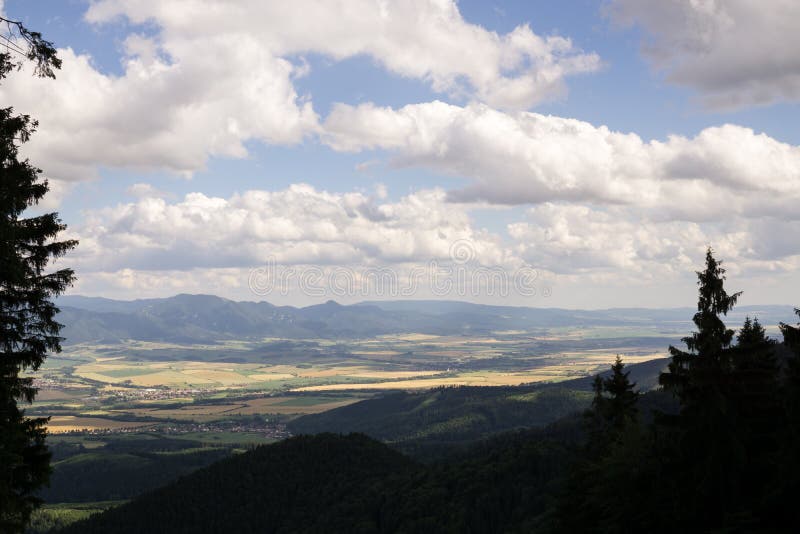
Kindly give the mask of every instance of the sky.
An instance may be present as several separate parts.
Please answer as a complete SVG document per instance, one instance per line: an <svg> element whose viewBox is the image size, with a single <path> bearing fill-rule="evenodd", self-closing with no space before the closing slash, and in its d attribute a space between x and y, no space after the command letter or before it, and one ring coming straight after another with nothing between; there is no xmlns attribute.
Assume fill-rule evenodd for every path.
<svg viewBox="0 0 800 534"><path fill-rule="evenodd" d="M744 291L741 304L800 304L800 55L800 4L794 0L581 0L549 1L349 0L276 2L253 0L0 0L0 11L54 42L64 63L55 80L36 78L25 68L0 84L0 103L37 118L39 130L20 150L47 176L52 190L37 210L57 210L80 246L56 265L74 267L79 279L69 293L127 299L207 292L234 299L305 305L332 299L345 303L384 298L435 298L544 307L589 308L691 306L696 300L696 272L710 245L728 270L728 288Z"/></svg>

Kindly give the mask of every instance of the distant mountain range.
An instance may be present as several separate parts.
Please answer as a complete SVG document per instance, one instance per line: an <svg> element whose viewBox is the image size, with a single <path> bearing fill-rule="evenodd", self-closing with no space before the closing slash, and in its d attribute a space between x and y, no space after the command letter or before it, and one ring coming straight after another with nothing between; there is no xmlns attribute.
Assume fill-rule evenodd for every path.
<svg viewBox="0 0 800 534"><path fill-rule="evenodd" d="M80 296L63 296L56 301L61 310L58 320L66 326L62 332L68 343L132 340L190 343L270 337L297 339L321 338L346 339L412 332L437 335L486 335L494 332L519 330L528 332L557 327L636 326L660 328L671 332L689 330L694 309L688 308L656 309L623 308L600 310L581 310L483 305L456 301L373 301L344 306L333 301L306 307L276 306L266 302L238 302L211 295L180 294L172 297L126 301ZM792 306L743 306L729 316L729 325L738 327L746 315L757 316L765 326L793 320Z"/></svg>

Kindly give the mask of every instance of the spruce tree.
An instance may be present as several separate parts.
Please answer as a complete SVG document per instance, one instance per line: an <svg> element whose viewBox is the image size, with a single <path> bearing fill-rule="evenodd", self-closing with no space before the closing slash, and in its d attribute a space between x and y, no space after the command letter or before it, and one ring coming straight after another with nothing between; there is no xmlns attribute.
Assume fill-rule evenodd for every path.
<svg viewBox="0 0 800 534"><path fill-rule="evenodd" d="M12 107L0 108L0 353L0 494L0 532L22 532L32 511L39 503L34 492L48 480L50 457L45 444L46 418L27 418L20 404L31 403L37 394L32 379L22 373L37 370L49 352L60 352L60 324L55 321L57 310L51 299L65 290L74 280L73 270L65 269L50 272L46 270L50 261L63 255L78 243L74 241L56 241L57 235L66 228L55 213L27 216L28 209L36 205L48 192L48 182L40 177L41 171L18 154L18 145L27 141L38 124L28 116L15 114ZM61 67L54 47L37 33L27 30L21 23L1 18L9 33L5 37L10 44L0 56L0 81L27 60L34 63L36 76L54 77L53 69Z"/></svg>
<svg viewBox="0 0 800 534"><path fill-rule="evenodd" d="M699 291L698 306L693 321L698 330L682 340L687 346L687 352L670 345L669 351L672 358L667 372L660 374L659 382L663 387L677 395L684 405L690 406L701 397L708 393L708 386L713 387L717 386L721 372L731 367L731 356L729 350L735 331L726 327L720 315L726 315L735 305L741 292L728 295L724 288L725 270L713 256L713 250L709 248L706 254L706 268L697 272Z"/></svg>
<svg viewBox="0 0 800 534"><path fill-rule="evenodd" d="M629 372L624 371L625 366L620 357L617 355L615 362L611 367L611 374L607 377L596 376L593 383L594 397L589 417L599 422L603 433L609 434L616 434L622 431L627 423L636 419L637 413L637 403L640 393L634 390L636 384L629 381Z"/></svg>
<svg viewBox="0 0 800 534"><path fill-rule="evenodd" d="M664 388L676 395L680 402L680 414L676 416L661 416L659 420L662 435L670 436L673 451L670 455L668 471L680 482L681 494L671 496L676 500L670 505L680 512L675 518L681 528L705 528L725 524L736 511L741 494L742 468L746 461L745 447L738 432L737 414L732 400L734 377L734 355L731 345L735 332L724 324L722 317L732 309L741 293L728 294L724 288L725 270L709 248L707 252L705 270L697 272L699 291L697 311L692 319L698 330L683 339L687 346L686 352L670 345L669 350L672 357L667 372L660 374L659 381Z"/></svg>

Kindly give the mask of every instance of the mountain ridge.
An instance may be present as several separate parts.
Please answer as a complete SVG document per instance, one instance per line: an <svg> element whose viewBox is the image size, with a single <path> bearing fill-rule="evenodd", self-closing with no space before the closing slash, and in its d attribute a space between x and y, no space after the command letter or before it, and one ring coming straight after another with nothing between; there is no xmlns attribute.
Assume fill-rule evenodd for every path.
<svg viewBox="0 0 800 534"><path fill-rule="evenodd" d="M133 340L189 343L272 337L292 339L348 339L407 333L438 335L490 335L506 331L534 332L556 327L642 326L685 331L691 328L689 308L662 309L618 308L599 310L497 306L455 301L367 301L346 305L332 301L304 307L278 306L265 301L235 301L212 295L179 294L173 297L127 301L81 296L64 296L55 301L61 309L58 320L66 326L62 332L68 343ZM729 316L730 325L739 326L746 315L757 315L765 326L792 318L792 307L787 305L742 306Z"/></svg>

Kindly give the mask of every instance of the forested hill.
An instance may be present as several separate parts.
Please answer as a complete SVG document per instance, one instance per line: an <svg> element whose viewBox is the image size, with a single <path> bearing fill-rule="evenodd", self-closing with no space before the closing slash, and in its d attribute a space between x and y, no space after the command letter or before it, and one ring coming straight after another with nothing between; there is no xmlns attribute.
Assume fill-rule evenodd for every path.
<svg viewBox="0 0 800 534"><path fill-rule="evenodd" d="M293 438L235 456L194 473L166 487L144 495L128 504L67 528L65 533L130 533L265 532L365 532L373 530L385 520L380 514L381 504L385 497L380 485L393 477L404 479L413 478L421 469L415 463L385 445L361 435L338 436L323 434Z"/></svg>
<svg viewBox="0 0 800 534"><path fill-rule="evenodd" d="M129 503L63 529L64 534L214 533L375 532L457 532L528 531L548 505L547 488L569 463L569 449L561 438L558 442L540 434L510 435L458 463L420 466L386 446L361 435L323 435L294 437L281 443L264 446L205 468L168 486L145 495Z"/></svg>

